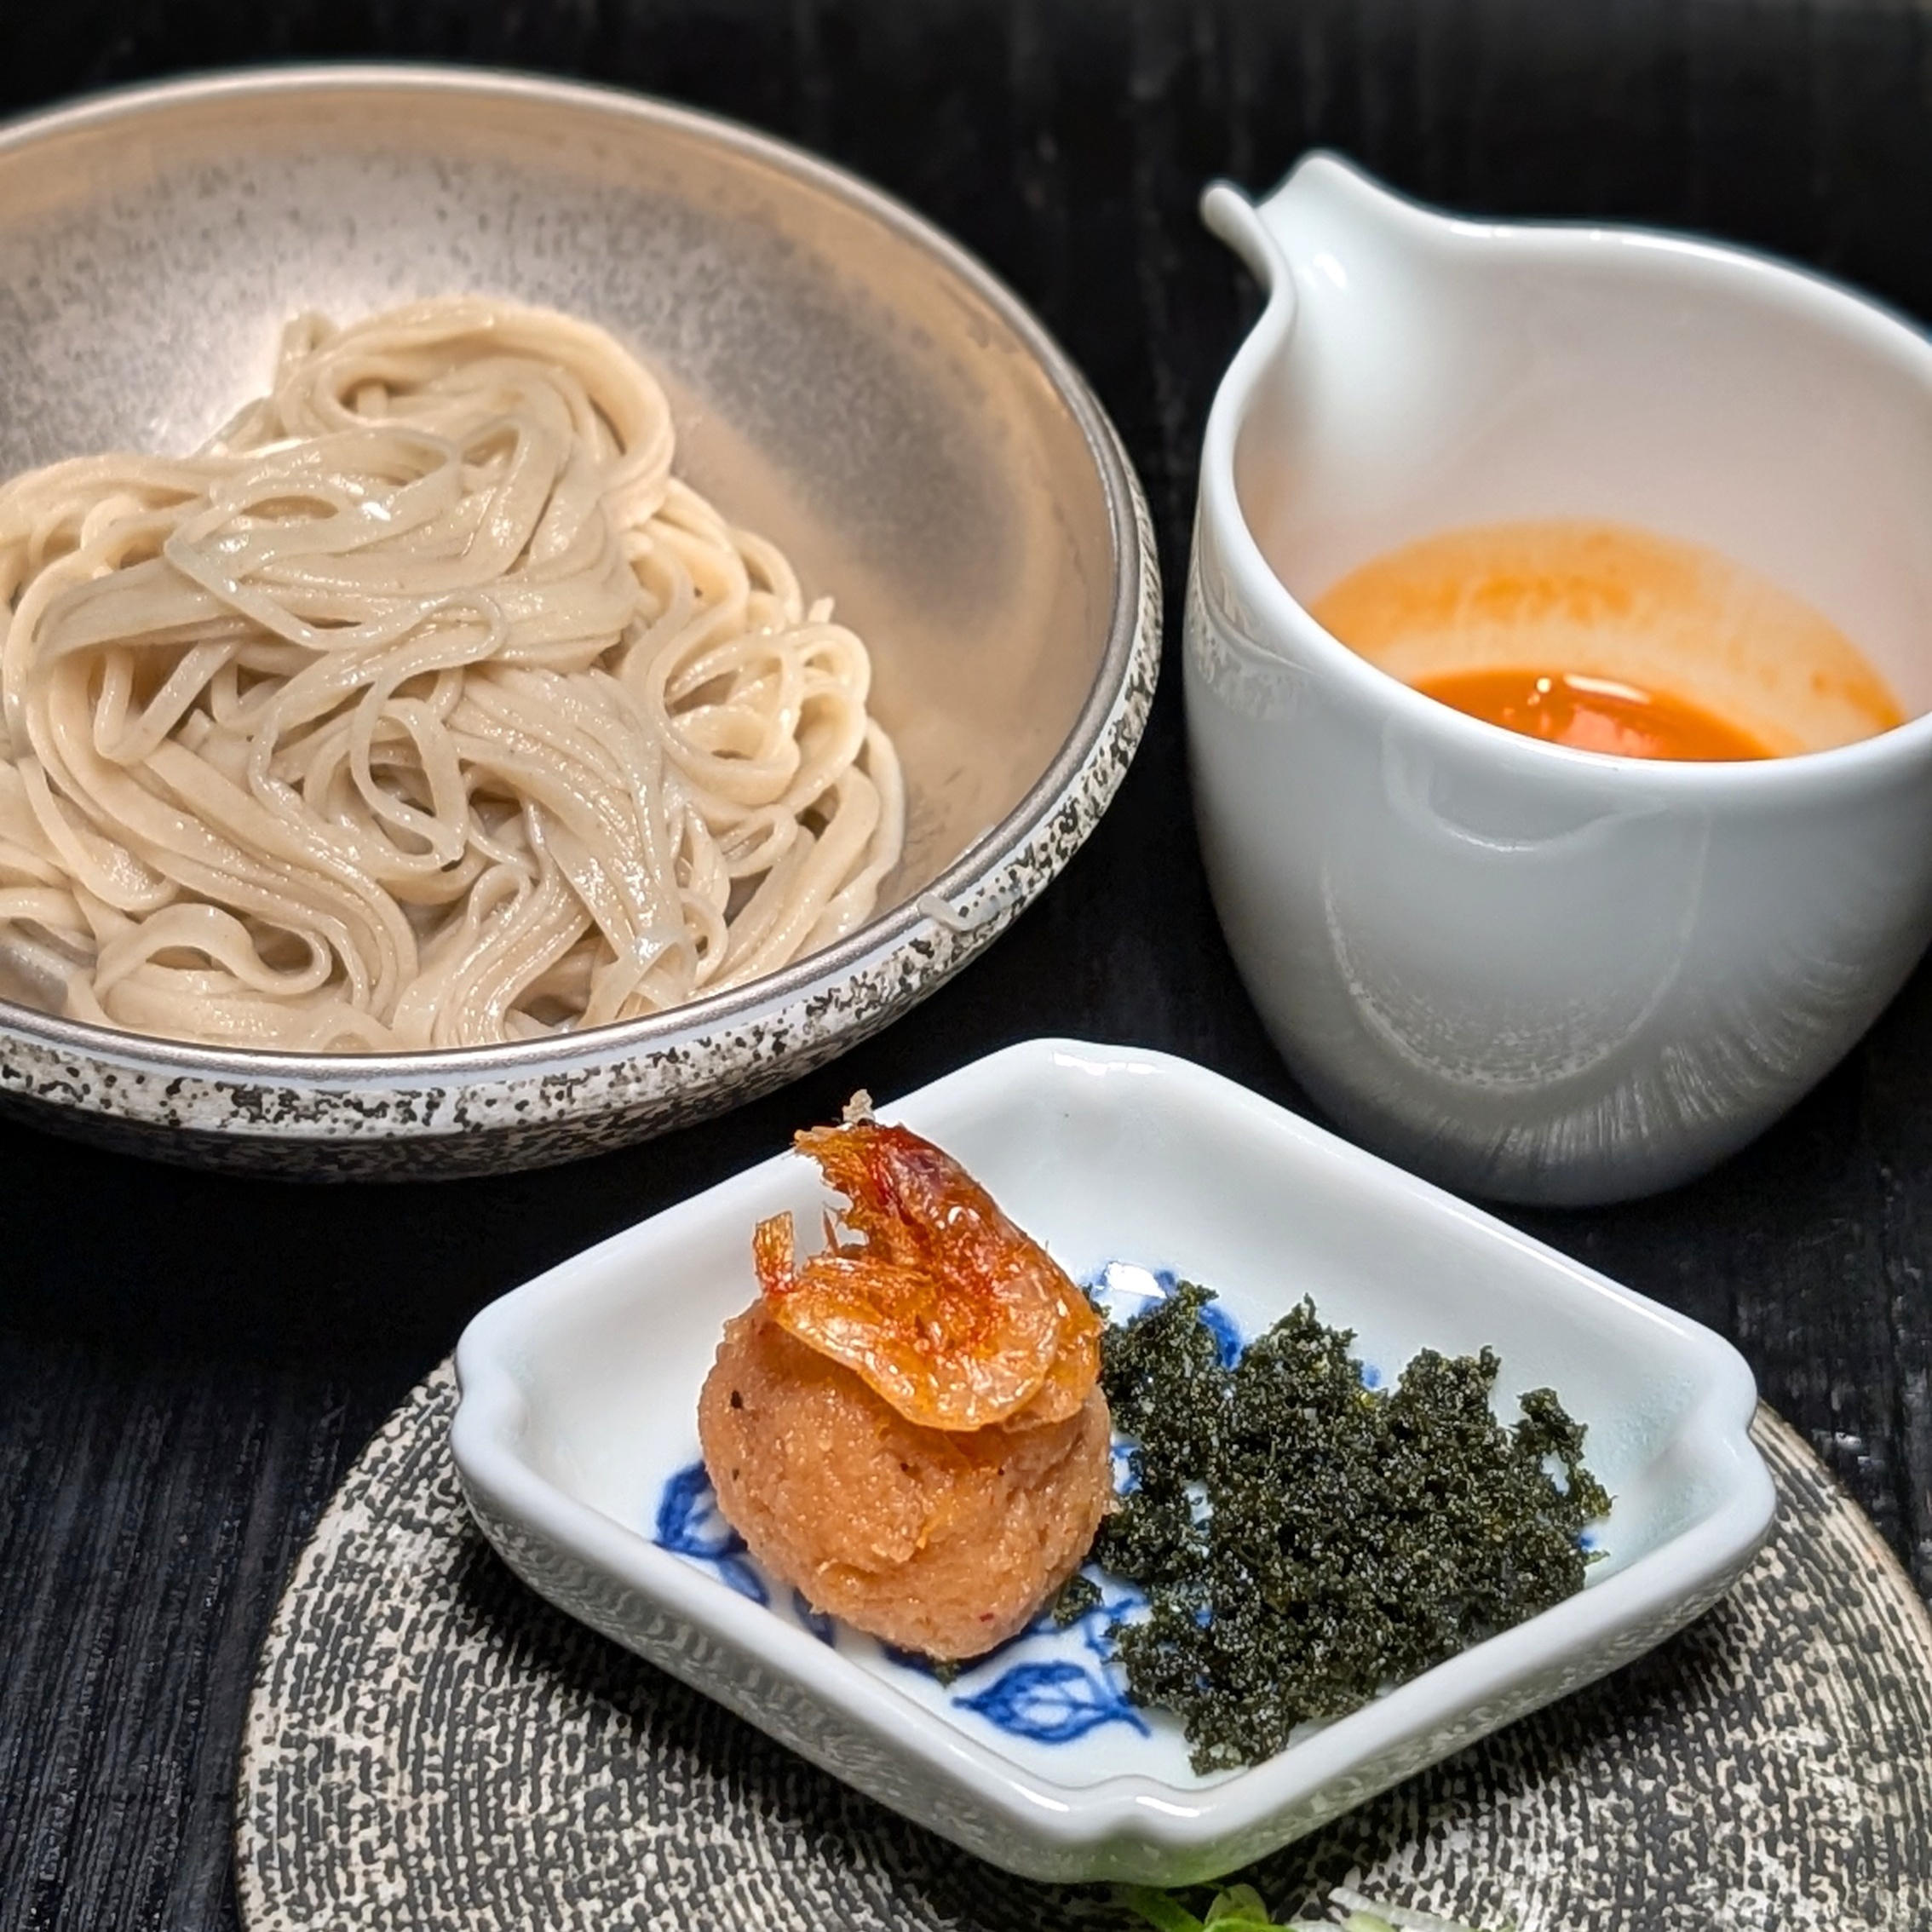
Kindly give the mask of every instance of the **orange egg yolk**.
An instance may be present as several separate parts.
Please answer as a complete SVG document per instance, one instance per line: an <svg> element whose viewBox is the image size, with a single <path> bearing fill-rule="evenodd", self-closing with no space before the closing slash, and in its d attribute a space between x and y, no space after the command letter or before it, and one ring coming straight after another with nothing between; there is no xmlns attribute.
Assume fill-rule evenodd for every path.
<svg viewBox="0 0 1932 1932"><path fill-rule="evenodd" d="M1790 591L1708 548L1633 526L1582 519L1550 519L1468 526L1420 538L1370 560L1323 592L1308 608L1330 634L1389 676L1456 709L1511 731L1587 752L1673 761L1756 761L1831 749L1896 727L1904 714L1884 680L1832 622Z"/></svg>
<svg viewBox="0 0 1932 1932"><path fill-rule="evenodd" d="M1687 700L1613 679L1530 669L1471 670L1416 680L1414 688L1460 711L1518 733L1583 750L1647 759L1717 761L1758 760L1772 755L1769 749L1733 725Z"/></svg>

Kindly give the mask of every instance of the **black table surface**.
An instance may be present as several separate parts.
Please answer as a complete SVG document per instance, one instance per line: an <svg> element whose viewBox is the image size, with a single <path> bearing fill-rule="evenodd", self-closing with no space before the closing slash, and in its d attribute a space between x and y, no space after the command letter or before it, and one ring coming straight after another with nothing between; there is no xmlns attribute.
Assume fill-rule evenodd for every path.
<svg viewBox="0 0 1932 1932"><path fill-rule="evenodd" d="M1199 442L1213 388L1256 306L1244 275L1197 223L1199 189L1220 173L1263 189L1310 145L1333 146L1419 196L1473 211L1639 221L1719 234L1817 264L1918 318L1932 317L1932 9L1909 0L65 0L0 7L0 108L20 112L88 91L183 71L302 58L445 59L582 76L716 109L817 150L894 191L974 248L1033 306L1085 370L1123 432L1154 506L1170 612L1179 608ZM1142 752L1113 811L1067 872L982 961L887 1032L774 1098L662 1141L549 1172L432 1185L312 1189L146 1165L0 1123L0 1928L232 1928L228 1808L254 1654L289 1564L350 1457L484 1302L574 1250L768 1153L860 1084L890 1096L1016 1038L1053 1032L1178 1051L1306 1112L1238 984L1213 921L1193 842L1172 646ZM1771 1134L1708 1179L1661 1199L1591 1212L1506 1212L1518 1225L1728 1335L1751 1361L1766 1398L1807 1434L1927 1591L1932 1584L1932 969L1923 969L1849 1059Z"/></svg>

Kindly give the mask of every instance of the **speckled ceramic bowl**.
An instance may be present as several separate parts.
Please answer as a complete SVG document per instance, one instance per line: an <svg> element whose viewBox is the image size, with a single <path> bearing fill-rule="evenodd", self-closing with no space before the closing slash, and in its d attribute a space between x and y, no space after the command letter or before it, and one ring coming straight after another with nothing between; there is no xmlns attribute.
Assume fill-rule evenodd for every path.
<svg viewBox="0 0 1932 1932"><path fill-rule="evenodd" d="M313 1176L463 1172L560 1161L724 1108L806 1070L900 1013L986 946L1063 865L1109 802L1140 737L1158 666L1159 588L1144 503L1116 437L1079 377L1022 307L975 262L903 208L819 161L717 120L622 95L531 79L414 68L271 71L124 94L17 124L0 135L0 463L5 471L99 448L190 448L265 383L280 324L304 307L345 317L430 293L474 289L571 309L612 328L664 377L681 427L681 471L737 518L772 535L873 646L876 710L900 745L910 787L907 858L876 917L847 940L746 986L659 1016L575 1036L406 1056L276 1055L181 1045L49 1017L17 977L0 997L0 1103L49 1126L164 1158Z"/></svg>

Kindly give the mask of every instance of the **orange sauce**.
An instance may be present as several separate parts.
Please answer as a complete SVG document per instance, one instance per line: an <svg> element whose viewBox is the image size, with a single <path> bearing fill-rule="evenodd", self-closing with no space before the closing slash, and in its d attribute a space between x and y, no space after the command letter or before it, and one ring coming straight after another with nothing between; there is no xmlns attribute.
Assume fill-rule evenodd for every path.
<svg viewBox="0 0 1932 1932"><path fill-rule="evenodd" d="M1817 750L1874 735L1904 722L1897 699L1857 648L1820 613L1781 587L1708 549L1634 527L1580 519L1485 525L1421 539L1375 558L1330 588L1310 607L1318 623L1369 661L1427 695L1496 726L1584 750L1660 759L1737 761Z"/></svg>
<svg viewBox="0 0 1932 1932"><path fill-rule="evenodd" d="M1688 700L1615 680L1579 675L1513 670L1469 671L1417 680L1414 688L1458 710L1516 733L1580 750L1641 758L1731 761L1769 757L1769 749L1745 732Z"/></svg>

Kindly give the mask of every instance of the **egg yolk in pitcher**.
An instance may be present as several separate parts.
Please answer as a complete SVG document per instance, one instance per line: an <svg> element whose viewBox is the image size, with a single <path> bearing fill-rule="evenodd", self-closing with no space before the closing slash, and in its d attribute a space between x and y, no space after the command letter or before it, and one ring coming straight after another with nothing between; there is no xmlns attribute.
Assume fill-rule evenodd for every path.
<svg viewBox="0 0 1932 1932"><path fill-rule="evenodd" d="M1711 549L1630 526L1568 519L1487 525L1424 538L1375 558L1331 588L1310 607L1313 616L1346 646L1426 695L1491 724L1578 750L1641 758L1737 762L1820 750L1876 734L1904 722L1897 699L1856 647L1822 615L1788 591Z"/></svg>
<svg viewBox="0 0 1932 1932"><path fill-rule="evenodd" d="M1632 757L1732 762L1773 756L1768 748L1743 730L1688 700L1613 679L1561 672L1514 670L1469 671L1416 680L1415 688L1458 710L1519 733L1578 749Z"/></svg>

